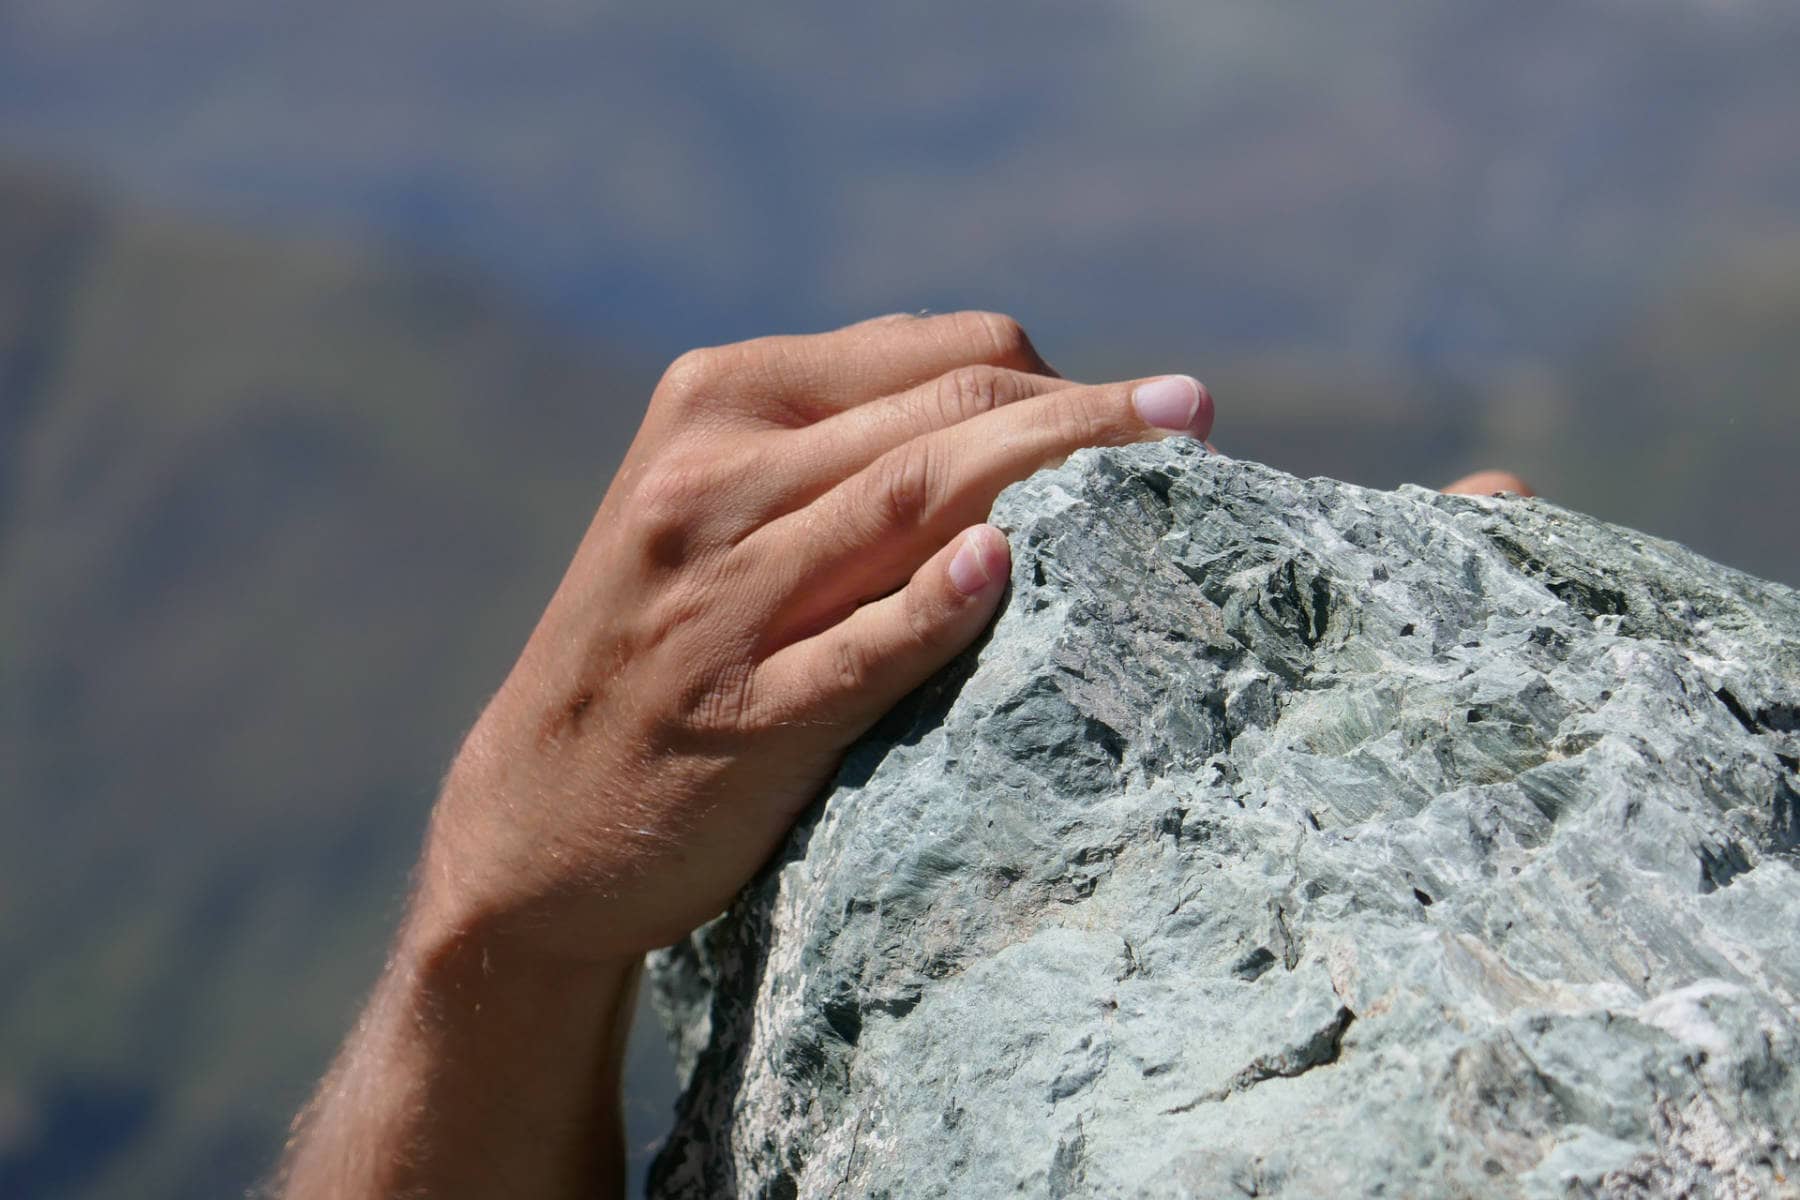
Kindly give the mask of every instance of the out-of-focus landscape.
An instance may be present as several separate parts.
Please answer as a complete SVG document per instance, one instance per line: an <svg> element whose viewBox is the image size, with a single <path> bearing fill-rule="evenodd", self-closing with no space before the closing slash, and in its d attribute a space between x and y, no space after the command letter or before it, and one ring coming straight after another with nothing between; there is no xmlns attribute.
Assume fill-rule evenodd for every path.
<svg viewBox="0 0 1800 1200"><path fill-rule="evenodd" d="M1385 487L1507 465L1556 501L1691 544L1726 564L1800 584L1800 8L1750 0L1463 0L1390 6L928 3L890 12L806 3L777 12L722 5L244 3L15 0L0 4L0 1196L151 1197L240 1194L261 1176L378 968L437 779L486 694L499 682L605 487L663 362L686 346L839 324L884 311L981 306L1013 312L1067 375L1193 372L1218 396L1217 442L1231 454ZM671 1097L666 1060L641 1030L629 1086L640 1160Z"/></svg>

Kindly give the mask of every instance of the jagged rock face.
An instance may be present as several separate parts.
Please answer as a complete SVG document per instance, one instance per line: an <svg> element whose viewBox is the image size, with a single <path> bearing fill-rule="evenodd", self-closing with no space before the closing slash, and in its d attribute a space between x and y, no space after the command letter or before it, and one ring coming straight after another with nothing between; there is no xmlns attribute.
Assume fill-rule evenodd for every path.
<svg viewBox="0 0 1800 1200"><path fill-rule="evenodd" d="M1014 542L1012 594L989 639L857 746L825 800L733 910L652 966L689 1087L650 1189L660 1197L983 1196L1751 1196L1800 1194L1800 598L1666 544L1534 501L1469 499L1297 479L1176 441L1079 455L1007 492L994 513Z"/></svg>

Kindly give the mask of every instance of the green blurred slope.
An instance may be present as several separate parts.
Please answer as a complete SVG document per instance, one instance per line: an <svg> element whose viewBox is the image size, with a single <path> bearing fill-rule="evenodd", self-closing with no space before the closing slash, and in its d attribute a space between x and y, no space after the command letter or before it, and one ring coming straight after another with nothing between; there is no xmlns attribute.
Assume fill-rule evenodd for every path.
<svg viewBox="0 0 1800 1200"><path fill-rule="evenodd" d="M476 282L327 245L263 245L191 225L145 220L18 174L0 178L0 448L0 620L4 620L4 706L0 736L0 1122L0 1186L36 1162L56 1192L149 1196L222 1193L250 1181L372 976L434 781L552 585L641 412L645 372L553 338Z"/></svg>

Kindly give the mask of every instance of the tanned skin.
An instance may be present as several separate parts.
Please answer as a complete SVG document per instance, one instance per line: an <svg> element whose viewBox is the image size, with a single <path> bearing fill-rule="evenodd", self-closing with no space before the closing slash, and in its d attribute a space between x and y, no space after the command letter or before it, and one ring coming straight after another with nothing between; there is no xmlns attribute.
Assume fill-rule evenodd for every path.
<svg viewBox="0 0 1800 1200"><path fill-rule="evenodd" d="M431 818L412 901L374 994L295 1130L276 1187L291 1200L397 1197L618 1197L625 1187L619 1087L626 1031L643 953L675 941L726 907L829 778L845 748L893 705L973 641L992 618L1009 572L1008 542L984 520L999 490L1080 448L1210 433L1212 397L1187 375L1082 386L1056 376L1015 321L992 313L884 317L821 335L769 338L688 353L672 364L653 394L643 424L562 581L514 667L459 751ZM1457 491L1526 491L1516 478L1482 475L1452 485Z"/></svg>

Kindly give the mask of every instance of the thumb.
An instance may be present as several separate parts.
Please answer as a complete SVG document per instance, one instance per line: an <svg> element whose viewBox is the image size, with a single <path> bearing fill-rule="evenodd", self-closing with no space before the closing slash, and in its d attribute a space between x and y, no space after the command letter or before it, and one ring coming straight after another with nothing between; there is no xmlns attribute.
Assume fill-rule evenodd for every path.
<svg viewBox="0 0 1800 1200"><path fill-rule="evenodd" d="M923 564L900 591L862 606L834 627L776 652L759 669L758 690L764 703L772 704L787 720L829 724L842 730L846 744L975 640L993 617L1010 572L1010 549L1002 532L982 523L965 530Z"/></svg>

